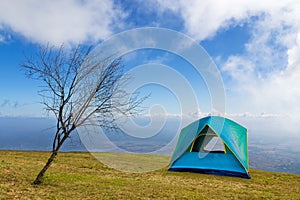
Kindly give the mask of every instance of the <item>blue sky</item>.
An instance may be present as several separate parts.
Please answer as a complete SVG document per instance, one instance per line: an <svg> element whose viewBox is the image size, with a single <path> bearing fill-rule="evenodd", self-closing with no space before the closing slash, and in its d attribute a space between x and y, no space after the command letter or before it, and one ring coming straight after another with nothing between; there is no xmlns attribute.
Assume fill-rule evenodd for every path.
<svg viewBox="0 0 300 200"><path fill-rule="evenodd" d="M39 102L40 98L37 94L39 83L33 80L26 79L19 65L24 59L24 53L30 55L38 44L49 44L58 46L63 43L70 47L79 42L89 45L98 44L117 33L135 28L146 27L155 27L166 28L183 33L195 40L198 44L202 45L215 62L223 80L226 97L226 113L220 113L240 121L251 128L256 125L267 124L271 121L276 123L271 127L264 125L265 130L281 128L281 132L288 132L295 135L299 135L300 129L297 124L300 120L300 27L300 4L297 0L265 2L256 0L252 1L194 1L188 2L183 0L167 1L160 0L144 1L117 1L103 0L81 1L77 0L47 1L16 1L2 0L0 11L0 116L46 116ZM138 65L156 61L173 67L187 78L194 89L204 84L200 76L193 76L193 70L181 59L165 52L153 51L141 51L128 56L126 61L128 65ZM175 115L178 110L174 94L169 91L156 85L149 85L143 89L152 91L154 97L146 103L150 104L161 104L169 114ZM201 86L204 96L197 92L197 97L201 102L200 108L195 108L195 113L184 113L195 119L209 113L220 114L218 110L213 110L205 87ZM288 120L290 128L282 129ZM159 94L165 94L164 98Z"/></svg>

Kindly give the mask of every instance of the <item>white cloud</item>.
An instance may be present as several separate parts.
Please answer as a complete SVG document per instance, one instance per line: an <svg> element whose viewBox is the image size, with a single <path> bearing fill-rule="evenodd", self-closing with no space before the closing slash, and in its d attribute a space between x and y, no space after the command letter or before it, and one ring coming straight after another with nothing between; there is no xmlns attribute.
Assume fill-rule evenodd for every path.
<svg viewBox="0 0 300 200"><path fill-rule="evenodd" d="M184 21L184 25L187 33L199 40L203 40L215 36L221 30L245 23L248 23L250 31L251 39L245 46L245 54L241 55L232 55L223 63L222 68L223 74L231 79L231 82L227 83L227 88L237 93L233 97L239 96L244 99L246 95L240 93L247 93L247 98L252 97L242 103L246 108L250 101L252 106L256 106L258 113L262 109L273 112L279 109L283 112L285 108L295 107L295 103L300 97L300 64L300 2L296 0L284 1L248 1L233 0L229 1L218 1L220 0L186 2L182 0L172 1L164 1L156 0L159 4L158 8L162 11L170 10L181 15Z"/></svg>
<svg viewBox="0 0 300 200"><path fill-rule="evenodd" d="M31 103L29 104L18 100L8 99L1 99L0 97L0 117L15 117L19 116L36 117L46 116L46 112L45 114L42 107L42 104L36 103Z"/></svg>
<svg viewBox="0 0 300 200"><path fill-rule="evenodd" d="M300 109L299 105L300 95L300 15L300 2L289 2L284 8L267 12L254 23L251 32L251 39L246 45L246 53L242 55L234 55L229 57L222 67L223 73L232 78L227 87L234 91L227 99L229 107L236 112L241 111L247 111L255 113L254 115L259 115L260 112L273 113L277 113L278 117L269 119L256 118L252 120L248 117L242 120L251 127L254 133L259 130L253 128L259 124L264 127L265 130L270 129L274 130L277 134L292 134L299 135L299 129Z"/></svg>
<svg viewBox="0 0 300 200"><path fill-rule="evenodd" d="M184 25L187 33L194 37L196 39L201 40L213 37L221 28L225 28L239 24L249 20L249 17L254 16L258 16L266 11L270 12L271 11L280 9L284 7L289 2L285 1L280 1L275 3L272 1L262 1L256 0L252 1L238 0L232 0L228 1L216 0L202 1L198 0L194 1L176 0L178 1L170 0L157 0L157 8L162 12L169 10L177 13L181 15L184 21Z"/></svg>
<svg viewBox="0 0 300 200"><path fill-rule="evenodd" d="M90 41L96 41L100 39L104 39L112 33L114 26L117 26L120 21L124 16L124 14L111 0L91 0L87 1L73 0L48 0L44 1L34 0L20 1L1 0L0 13L0 27L8 27L15 32L35 42L44 43L48 43L56 45L63 43L74 43Z"/></svg>
<svg viewBox="0 0 300 200"><path fill-rule="evenodd" d="M243 55L234 55L229 57L222 67L223 73L231 77L231 81L228 85L229 88L241 89L246 95L238 94L240 103L244 110L250 107L257 112L261 111L286 113L297 118L300 117L299 113L298 104L300 97L300 26L299 3L295 3L275 11L271 11L267 13L253 25L251 40L246 45L246 53ZM242 101L243 98L248 100Z"/></svg>
<svg viewBox="0 0 300 200"><path fill-rule="evenodd" d="M2 35L0 35L0 43L4 42L5 41L5 37Z"/></svg>
<svg viewBox="0 0 300 200"><path fill-rule="evenodd" d="M183 0L171 1L165 1L157 0L159 9L163 12L167 10L177 13L182 16L186 33L201 41L209 38L213 38L220 31L239 25L247 24L250 35L250 39L245 46L245 51L239 54L229 56L220 66L227 90L227 111L230 113L253 113L245 115L245 119L254 118L256 122L260 121L262 117L273 116L268 114L261 115L261 113L275 113L276 117L276 127L286 127L287 121L289 121L289 125L294 132L299 132L300 106L299 108L300 95L300 2L296 0L278 1L243 1L237 0L225 1L217 0L188 2ZM272 127L268 123L275 120L268 120L267 126ZM234 114L228 114L229 117L235 117Z"/></svg>
<svg viewBox="0 0 300 200"><path fill-rule="evenodd" d="M11 39L11 35L9 34L0 33L0 43L8 43ZM1 27L0 25L0 29L1 31Z"/></svg>

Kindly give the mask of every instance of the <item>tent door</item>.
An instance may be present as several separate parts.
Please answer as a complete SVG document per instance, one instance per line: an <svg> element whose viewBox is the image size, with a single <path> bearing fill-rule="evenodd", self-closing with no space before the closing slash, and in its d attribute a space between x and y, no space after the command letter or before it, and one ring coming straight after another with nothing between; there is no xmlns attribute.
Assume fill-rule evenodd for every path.
<svg viewBox="0 0 300 200"><path fill-rule="evenodd" d="M220 137L210 128L207 126L206 126L197 137L193 142L190 149L191 152L200 152L219 153L226 153L226 149L224 144Z"/></svg>

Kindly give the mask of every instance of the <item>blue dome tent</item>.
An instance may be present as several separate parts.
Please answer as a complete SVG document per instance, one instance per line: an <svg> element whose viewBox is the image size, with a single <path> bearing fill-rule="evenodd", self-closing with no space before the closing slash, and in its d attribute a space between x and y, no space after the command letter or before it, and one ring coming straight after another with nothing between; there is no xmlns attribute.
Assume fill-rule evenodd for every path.
<svg viewBox="0 0 300 200"><path fill-rule="evenodd" d="M246 178L250 178L249 171L248 148L247 133L247 129L235 122L226 118L215 116L208 116L194 122L182 129L170 163L169 171L188 171L230 176L234 176Z"/></svg>

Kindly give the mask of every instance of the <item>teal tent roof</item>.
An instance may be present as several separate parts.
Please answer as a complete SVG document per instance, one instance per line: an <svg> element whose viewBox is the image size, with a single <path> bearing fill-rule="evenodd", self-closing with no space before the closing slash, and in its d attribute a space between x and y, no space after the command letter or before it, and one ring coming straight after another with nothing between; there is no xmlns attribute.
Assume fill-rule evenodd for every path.
<svg viewBox="0 0 300 200"><path fill-rule="evenodd" d="M177 163L182 163L182 159L185 159L192 155L183 155L186 154L195 153L193 152L187 153L193 142L201 132L207 126L222 140L225 145L230 151L230 156L229 154L224 157L223 164L231 160L235 159L235 160L247 174L249 169L248 152L247 129L235 122L229 119L217 116L210 116L203 118L196 121L183 128L179 136L177 144L170 163L171 167L175 162L181 158ZM209 155L206 159L201 161L202 163L206 163L207 159L211 159L213 157L220 160L223 155ZM216 164L218 162L210 162ZM196 164L193 167L197 168ZM197 163L196 159L194 163Z"/></svg>

